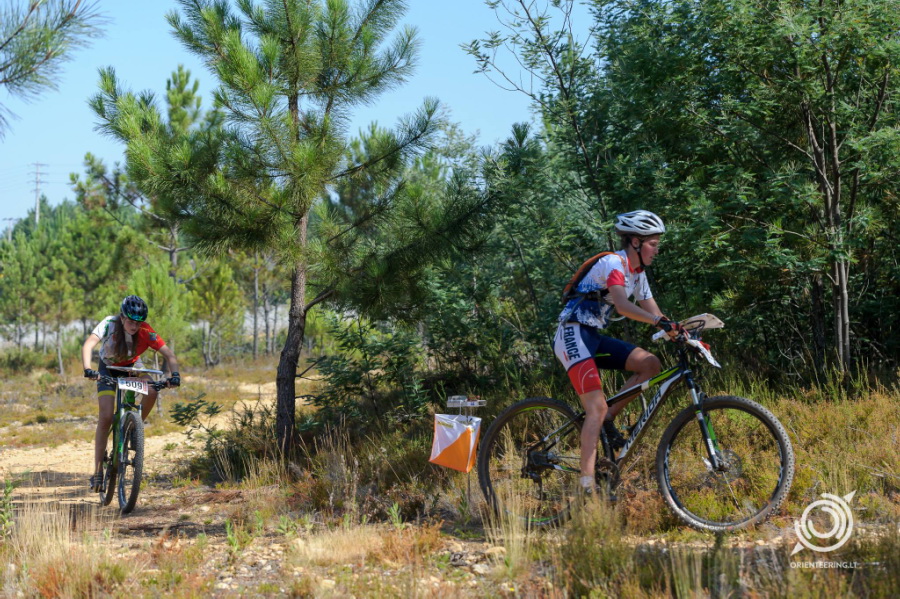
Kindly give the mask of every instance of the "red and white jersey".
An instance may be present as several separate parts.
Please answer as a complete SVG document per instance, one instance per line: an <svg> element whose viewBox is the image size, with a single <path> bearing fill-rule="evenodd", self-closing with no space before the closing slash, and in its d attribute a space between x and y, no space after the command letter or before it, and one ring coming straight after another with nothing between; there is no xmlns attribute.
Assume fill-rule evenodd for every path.
<svg viewBox="0 0 900 599"><path fill-rule="evenodd" d="M108 316L96 326L92 333L100 338L100 360L109 366L129 366L135 363L149 347L157 351L166 343L146 322L141 323L137 333L133 336L125 332L125 339L128 350L127 355L114 355L115 349L113 335L116 326L120 326L116 316Z"/></svg>
<svg viewBox="0 0 900 599"><path fill-rule="evenodd" d="M636 300L640 301L652 298L646 275L640 267L635 268L629 263L625 249L603 257L592 267L575 288L576 293L583 294L605 290L614 285L624 286L627 298L633 295ZM609 317L613 307L607 295L603 302L579 297L570 298L559 317L559 321L563 323L573 321L599 329L605 329L609 323Z"/></svg>

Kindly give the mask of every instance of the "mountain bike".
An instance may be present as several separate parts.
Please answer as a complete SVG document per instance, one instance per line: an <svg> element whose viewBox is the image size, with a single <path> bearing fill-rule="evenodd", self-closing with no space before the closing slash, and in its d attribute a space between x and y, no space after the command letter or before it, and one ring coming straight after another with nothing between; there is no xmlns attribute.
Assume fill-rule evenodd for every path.
<svg viewBox="0 0 900 599"><path fill-rule="evenodd" d="M595 476L599 488L612 495L626 470L634 463L635 449L664 402L682 382L689 392L691 403L675 416L662 435L656 452L655 467L658 486L667 506L683 523L698 529L713 532L733 531L755 525L772 515L784 501L793 481L795 457L785 428L769 410L748 399L732 396L708 397L701 389L690 362L700 357L716 368L721 368L701 338L703 331L725 326L717 317L705 314L681 322L688 334L674 339L677 364L644 383L628 388L606 400L609 406L641 396L644 407L625 444L617 454L611 449L605 434L601 431ZM551 398L527 398L505 409L487 429L477 461L480 486L488 503L496 512L512 513L536 526L553 525L567 518L580 492L580 432L586 413L576 413L568 404ZM657 389L648 404L642 393ZM655 340L668 336L663 331L654 335Z"/></svg>
<svg viewBox="0 0 900 599"><path fill-rule="evenodd" d="M113 496L117 494L119 507L122 514L129 514L136 505L142 478L144 451L144 427L141 415L141 405L137 397L148 395L151 387L158 391L168 386L166 381L152 381L141 378L129 377L115 377L100 375L99 380L113 386L116 391L116 402L110 438L101 466L102 480L98 491L101 504L105 506L111 503ZM115 366L115 370L128 372L132 374L164 374L158 370Z"/></svg>

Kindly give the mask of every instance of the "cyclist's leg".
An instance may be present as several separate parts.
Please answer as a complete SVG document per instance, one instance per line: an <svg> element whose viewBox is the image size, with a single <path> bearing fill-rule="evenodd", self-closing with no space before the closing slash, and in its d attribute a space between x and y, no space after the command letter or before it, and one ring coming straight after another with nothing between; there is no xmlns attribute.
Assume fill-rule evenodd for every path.
<svg viewBox="0 0 900 599"><path fill-rule="evenodd" d="M586 414L581 433L581 457L580 464L583 482L588 476L590 481L594 481L594 472L597 456L597 448L601 426L607 410L606 400L596 363L593 348L597 336L594 329L572 322L560 324L554 343L554 350L558 358L565 367L571 383L579 397Z"/></svg>
<svg viewBox="0 0 900 599"><path fill-rule="evenodd" d="M142 420L146 421L151 413L156 401L158 393L155 389L151 388L148 395L144 397L141 403Z"/></svg>
<svg viewBox="0 0 900 599"><path fill-rule="evenodd" d="M105 453L113 418L115 407L115 387L98 380L97 384L98 398L98 422L95 434L95 444L94 475L102 475L101 464ZM98 372L105 376L119 376L121 372L115 370L111 372L105 363L101 359Z"/></svg>
<svg viewBox="0 0 900 599"><path fill-rule="evenodd" d="M597 455L597 450L601 426L607 412L606 397L601 388L578 395L586 414L581 433L581 457L580 464L582 477L589 477L593 481Z"/></svg>
<svg viewBox="0 0 900 599"><path fill-rule="evenodd" d="M104 456L112 422L115 405L115 391L108 389L98 391L98 400L99 414L97 427L95 433L95 456L93 474L100 474L102 460Z"/></svg>
<svg viewBox="0 0 900 599"><path fill-rule="evenodd" d="M620 370L633 373L625 382L619 391L627 389L648 380L660 373L661 363L657 357L643 349L625 341L603 336L598 344L597 355L597 363L600 368L614 370ZM619 414L629 401L620 401L610 407L606 415L606 420L611 421Z"/></svg>
<svg viewBox="0 0 900 599"><path fill-rule="evenodd" d="M655 355L639 347L634 349L628 357L625 366L625 370L633 373L625 382L619 391L624 390L644 382L659 374L661 370L661 363ZM611 421L631 400L617 403L611 407L607 415L607 419Z"/></svg>
<svg viewBox="0 0 900 599"><path fill-rule="evenodd" d="M151 413L157 399L158 392L151 387L147 396L144 396L141 400L141 412L142 420L145 422ZM140 357L132 366L136 368L145 368L145 367ZM145 374L137 377L148 381L149 382L153 380L149 375Z"/></svg>

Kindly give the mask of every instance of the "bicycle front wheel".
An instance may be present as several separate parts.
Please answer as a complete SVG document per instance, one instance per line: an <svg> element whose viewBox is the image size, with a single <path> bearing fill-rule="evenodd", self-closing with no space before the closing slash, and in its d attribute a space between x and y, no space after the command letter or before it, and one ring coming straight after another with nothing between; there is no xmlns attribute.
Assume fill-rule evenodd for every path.
<svg viewBox="0 0 900 599"><path fill-rule="evenodd" d="M657 478L666 503L681 520L695 528L712 532L727 532L755 525L766 519L781 506L791 486L794 470L794 454L787 433L772 413L753 401L733 396L723 396L706 399L699 408L709 432L709 438L719 462L718 468L713 466L705 439L700 428L697 407L691 406L680 413L664 432L656 457Z"/></svg>
<svg viewBox="0 0 900 599"><path fill-rule="evenodd" d="M562 402L548 398L529 398L510 406L496 418L485 435L478 457L478 477L483 494L496 515L508 514L537 526L556 524L567 517L576 493L580 471L580 422L571 408Z"/></svg>
<svg viewBox="0 0 900 599"><path fill-rule="evenodd" d="M118 497L120 509L122 514L130 513L135 507L141 485L144 453L144 432L143 423L139 415L134 412L126 412L122 426L123 450L119 458L118 477Z"/></svg>
<svg viewBox="0 0 900 599"><path fill-rule="evenodd" d="M109 448L101 465L101 475L103 476L102 491L99 493L101 505L106 506L110 504L116 492L117 466L112 456L115 449L115 440L111 434L108 444Z"/></svg>

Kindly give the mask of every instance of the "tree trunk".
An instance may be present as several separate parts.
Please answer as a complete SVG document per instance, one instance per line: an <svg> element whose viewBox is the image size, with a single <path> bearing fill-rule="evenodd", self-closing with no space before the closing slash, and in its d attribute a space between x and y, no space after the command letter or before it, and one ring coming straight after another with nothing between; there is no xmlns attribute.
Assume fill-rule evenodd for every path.
<svg viewBox="0 0 900 599"><path fill-rule="evenodd" d="M202 338L201 341L201 350L203 355L206 368L209 368L211 365L209 345L209 339L208 326L205 322L202 326L201 331Z"/></svg>
<svg viewBox="0 0 900 599"><path fill-rule="evenodd" d="M817 274L812 277L811 288L811 317L814 367L816 374L822 376L825 372L827 347L825 306L824 297L825 293L822 275Z"/></svg>
<svg viewBox="0 0 900 599"><path fill-rule="evenodd" d="M295 384L301 346L304 337L306 320L305 302L307 275L307 265L304 258L296 263L292 276L291 294L288 323L287 337L281 353L277 371L276 385L277 393L276 416L276 432L278 444L283 456L290 456L294 448L296 395ZM300 221L298 229L298 243L301 248L305 248L306 244L308 216L304 216Z"/></svg>
<svg viewBox="0 0 900 599"><path fill-rule="evenodd" d="M253 329L252 352L254 360L258 358L258 322L259 300L259 271L260 267L259 262L259 254L257 250L255 253L255 261L253 270L254 276L253 305Z"/></svg>
<svg viewBox="0 0 900 599"><path fill-rule="evenodd" d="M60 377L64 377L65 373L61 349L61 323L58 322L56 332L56 346L58 362L59 372Z"/></svg>
<svg viewBox="0 0 900 599"><path fill-rule="evenodd" d="M272 312L273 316L272 323L271 348L270 352L274 353L275 344L277 343L278 317L278 308L279 304L275 302L272 307Z"/></svg>
<svg viewBox="0 0 900 599"><path fill-rule="evenodd" d="M837 266L840 277L839 281L838 290L840 297L839 303L841 316L840 321L842 345L841 352L843 359L841 368L844 373L848 373L850 369L852 356L851 351L849 320L849 262L844 259L837 260Z"/></svg>
<svg viewBox="0 0 900 599"><path fill-rule="evenodd" d="M22 326L20 314L22 312L17 311L15 322L16 340L17 349L22 350L22 345L24 332Z"/></svg>
<svg viewBox="0 0 900 599"><path fill-rule="evenodd" d="M834 233L834 240L831 245L833 259L831 271L833 295L832 299L835 345L836 365L843 374L847 374L850 368L851 356L850 350L849 327L848 261L839 254L843 251L840 231Z"/></svg>
<svg viewBox="0 0 900 599"><path fill-rule="evenodd" d="M170 225L169 230L170 238L168 251L170 259L170 269L169 274L173 281L178 282L177 276L178 256L178 225Z"/></svg>
<svg viewBox="0 0 900 599"><path fill-rule="evenodd" d="M264 350L266 355L270 355L272 352L272 346L270 340L269 311L269 295L267 285L263 284L263 312L264 334Z"/></svg>

